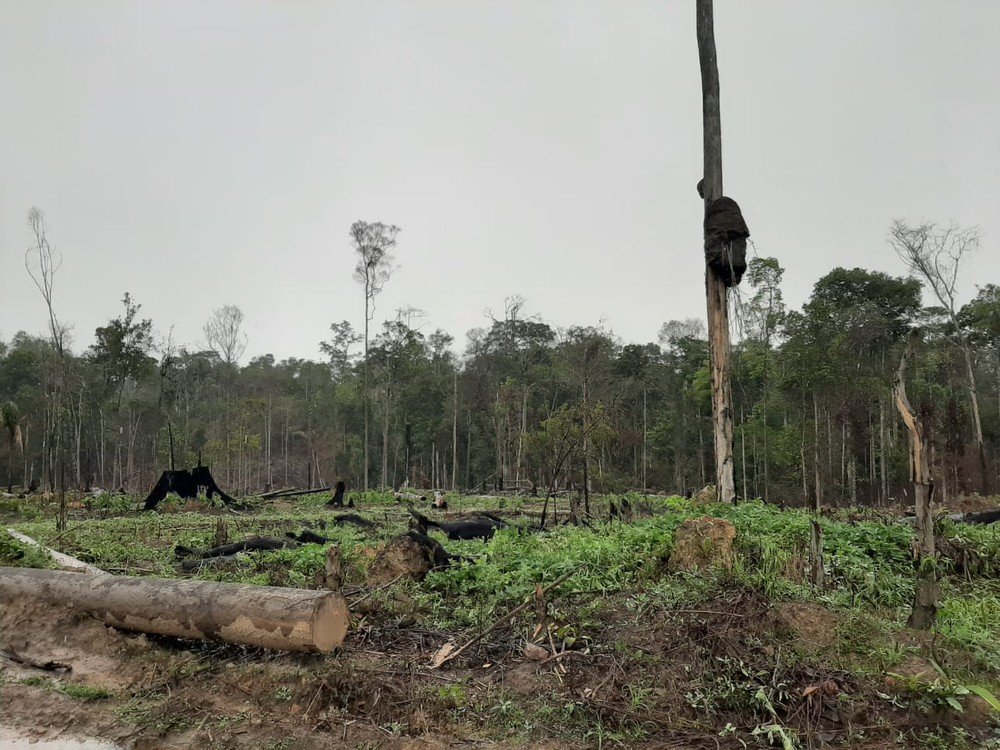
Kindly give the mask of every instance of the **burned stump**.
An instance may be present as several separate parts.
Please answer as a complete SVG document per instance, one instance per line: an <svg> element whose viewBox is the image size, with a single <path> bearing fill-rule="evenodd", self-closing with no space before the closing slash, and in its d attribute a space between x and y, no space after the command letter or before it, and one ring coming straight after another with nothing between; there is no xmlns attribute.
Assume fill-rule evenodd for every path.
<svg viewBox="0 0 1000 750"><path fill-rule="evenodd" d="M212 500L213 496L217 494L224 504L229 505L236 501L219 488L208 467L200 465L191 470L168 470L163 472L144 502L144 510L153 510L171 492L185 499L195 499L204 491L208 499Z"/></svg>

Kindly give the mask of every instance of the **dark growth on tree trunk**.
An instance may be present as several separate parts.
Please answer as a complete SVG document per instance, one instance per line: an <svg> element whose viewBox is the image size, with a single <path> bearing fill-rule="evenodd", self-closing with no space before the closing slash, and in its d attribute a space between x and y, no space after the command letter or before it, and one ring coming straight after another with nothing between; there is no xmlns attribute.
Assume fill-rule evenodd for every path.
<svg viewBox="0 0 1000 750"><path fill-rule="evenodd" d="M722 197L707 203L704 223L705 237L705 255L706 261L724 282L726 287L731 287L739 284L746 269L746 241L750 233L736 200L726 197ZM698 193L703 196L703 181L698 182Z"/></svg>

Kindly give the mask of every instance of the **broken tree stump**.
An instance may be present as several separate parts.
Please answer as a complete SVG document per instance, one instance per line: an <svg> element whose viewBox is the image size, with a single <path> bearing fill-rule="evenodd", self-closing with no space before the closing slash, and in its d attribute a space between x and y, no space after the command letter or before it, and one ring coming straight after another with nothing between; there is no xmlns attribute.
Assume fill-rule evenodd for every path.
<svg viewBox="0 0 1000 750"><path fill-rule="evenodd" d="M164 471L144 502L143 510L153 510L171 491L184 499L195 499L203 490L211 502L216 493L225 505L231 505L236 501L220 489L207 466L200 465L189 471L185 469Z"/></svg>
<svg viewBox="0 0 1000 750"><path fill-rule="evenodd" d="M67 605L120 629L175 637L220 641L295 652L327 652L342 644L349 625L349 612L345 597L333 592L201 581L82 575L58 571L22 568L0 568L0 602L15 597L38 599L55 605Z"/></svg>

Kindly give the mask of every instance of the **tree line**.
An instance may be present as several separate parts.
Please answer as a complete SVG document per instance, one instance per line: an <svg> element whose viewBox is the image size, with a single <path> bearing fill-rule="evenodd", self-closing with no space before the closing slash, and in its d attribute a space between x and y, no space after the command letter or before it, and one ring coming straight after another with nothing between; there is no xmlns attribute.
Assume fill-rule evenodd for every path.
<svg viewBox="0 0 1000 750"><path fill-rule="evenodd" d="M531 313L525 299L510 296L503 311L469 333L461 353L445 330L428 330L421 311L407 307L375 327L375 301L392 274L399 227L358 221L349 232L366 301L362 321L334 323L316 358L277 360L268 353L243 362L248 336L239 307L224 305L205 323L203 346L180 345L158 333L136 299L126 292L119 314L97 329L89 349L72 352L52 294L58 258L49 243L43 215L33 212L28 219L34 241L25 259L48 310L48 335L17 334L0 342L0 418L5 485L57 491L65 486L145 492L164 468L209 464L225 490L241 494L288 486L322 486L343 478L352 488L405 486L450 489L576 490L585 499L593 492L641 489L687 493L713 481L711 389L705 326L700 318L664 322L656 342L624 343L605 326L555 327ZM908 349L907 394L929 433L929 466L939 497L996 488L1000 437L1000 285L986 284L963 306L955 294L963 258L980 243L975 230L896 222L888 240L900 259L900 275L837 267L818 280L801 310L787 310L782 293L782 267L775 258L753 258L732 313L736 334L732 352L735 479L738 497L797 504L884 503L911 493L907 435L892 398L902 355Z"/></svg>

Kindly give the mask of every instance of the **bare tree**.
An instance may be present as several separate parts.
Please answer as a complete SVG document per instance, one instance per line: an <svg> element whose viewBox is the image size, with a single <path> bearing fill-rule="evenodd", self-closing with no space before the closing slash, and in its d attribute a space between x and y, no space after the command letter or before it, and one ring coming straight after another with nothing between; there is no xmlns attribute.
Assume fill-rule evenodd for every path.
<svg viewBox="0 0 1000 750"><path fill-rule="evenodd" d="M62 257L50 245L47 234L47 226L43 212L35 206L28 211L27 222L36 243L25 252L25 266L29 275L42 295L48 311L50 339L57 354L61 359L65 351L66 329L58 320L53 303L54 278L62 263Z"/></svg>
<svg viewBox="0 0 1000 750"><path fill-rule="evenodd" d="M953 223L943 228L928 222L913 227L901 220L894 220L889 233L889 242L908 269L926 282L949 318L955 342L963 354L973 422L973 435L978 449L982 474L983 490L988 489L988 476L985 449L973 360L973 353L967 337L959 322L956 295L957 281L961 263L966 256L978 249L981 241L981 233L978 227L962 228Z"/></svg>
<svg viewBox="0 0 1000 750"><path fill-rule="evenodd" d="M727 287L725 280L711 264L706 264L706 287L713 416L714 450L716 469L716 491L718 501L726 503L736 503L734 474L732 397L730 381L730 340ZM696 0L696 25L702 85L704 169L702 197L705 201L706 214L711 203L723 197L723 183L719 79L714 31L714 12L712 0ZM708 236L706 223L706 241Z"/></svg>
<svg viewBox="0 0 1000 750"><path fill-rule="evenodd" d="M370 425L369 354L370 326L374 316L376 296L382 291L394 268L394 258L392 251L396 245L400 227L379 222L356 221L351 226L349 234L358 257L354 273L355 280L363 286L365 300L363 386L364 436L364 475L363 486L366 492L369 488L369 439Z"/></svg>
<svg viewBox="0 0 1000 750"><path fill-rule="evenodd" d="M27 214L27 222L34 239L34 244L25 252L25 268L42 295L47 308L50 338L56 360L48 404L47 428L43 434L43 444L47 443L51 451L50 466L50 484L54 484L53 477L58 481L60 504L57 519L57 530L64 531L66 520L65 487L65 470L62 393L66 376L65 354L66 350L67 328L60 323L54 309L53 293L55 276L62 264L62 257L52 247L47 236L47 226L43 212L36 207L32 207Z"/></svg>
<svg viewBox="0 0 1000 750"><path fill-rule="evenodd" d="M236 367L246 348L248 340L246 334L241 331L245 315L236 305L226 305L213 311L212 315L202 328L208 345L229 367L230 372L225 381L225 419L226 479L227 483L232 481L231 421L231 412L230 393Z"/></svg>
<svg viewBox="0 0 1000 750"><path fill-rule="evenodd" d="M240 308L234 305L225 305L213 311L212 315L202 328L209 348L216 352L227 365L236 365L246 350L248 339L247 335L241 330L245 317Z"/></svg>

